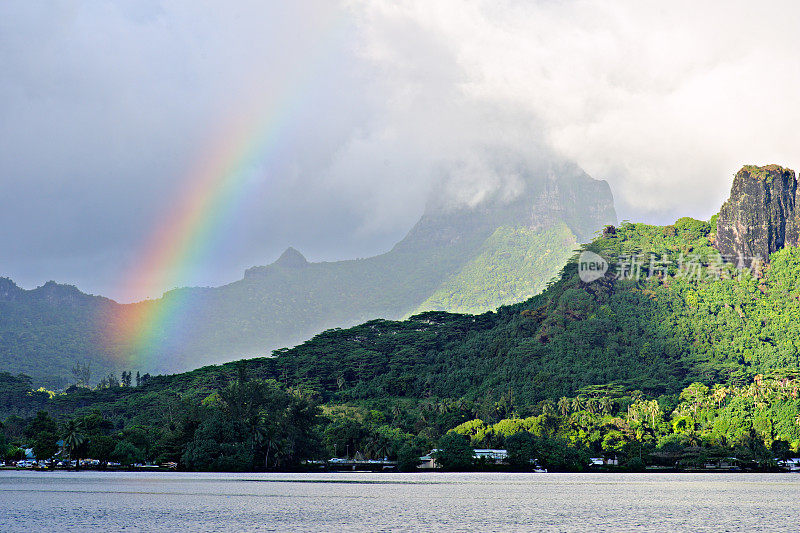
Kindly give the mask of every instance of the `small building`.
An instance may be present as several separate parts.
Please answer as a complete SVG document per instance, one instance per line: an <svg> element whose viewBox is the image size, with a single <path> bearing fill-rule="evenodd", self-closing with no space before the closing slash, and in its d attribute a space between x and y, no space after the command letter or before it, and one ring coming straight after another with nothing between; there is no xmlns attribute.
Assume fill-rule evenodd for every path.
<svg viewBox="0 0 800 533"><path fill-rule="evenodd" d="M590 458L591 464L593 466L618 466L619 462L616 456L614 458L598 457L594 457Z"/></svg>
<svg viewBox="0 0 800 533"><path fill-rule="evenodd" d="M491 463L498 464L506 461L508 454L507 449L475 449L473 453L473 458L480 460L484 460Z"/></svg>
<svg viewBox="0 0 800 533"><path fill-rule="evenodd" d="M473 459L493 464L502 464L507 460L508 454L507 450L503 449L474 449L473 454ZM427 454L419 458L420 464L417 468L424 469L432 469L439 468L439 466L436 462L435 455L440 449L433 449Z"/></svg>
<svg viewBox="0 0 800 533"><path fill-rule="evenodd" d="M735 469L739 468L739 460L734 457L728 457L726 458L721 458L705 462L703 466L705 469L712 470L728 470Z"/></svg>
<svg viewBox="0 0 800 533"><path fill-rule="evenodd" d="M779 461L779 465L788 470L792 472L800 472L800 456L795 458L791 458L781 461Z"/></svg>
<svg viewBox="0 0 800 533"><path fill-rule="evenodd" d="M419 458L420 463L418 466L419 469L433 469L438 468L438 466L435 459L434 454L440 450L434 449L425 455Z"/></svg>

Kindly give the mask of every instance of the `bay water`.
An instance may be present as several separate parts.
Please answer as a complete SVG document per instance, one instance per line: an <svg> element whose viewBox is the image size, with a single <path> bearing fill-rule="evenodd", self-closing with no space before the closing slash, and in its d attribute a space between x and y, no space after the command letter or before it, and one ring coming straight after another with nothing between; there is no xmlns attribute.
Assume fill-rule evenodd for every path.
<svg viewBox="0 0 800 533"><path fill-rule="evenodd" d="M800 474L688 473L597 474L397 473L244 474L0 471L0 531L476 531L800 531Z"/></svg>

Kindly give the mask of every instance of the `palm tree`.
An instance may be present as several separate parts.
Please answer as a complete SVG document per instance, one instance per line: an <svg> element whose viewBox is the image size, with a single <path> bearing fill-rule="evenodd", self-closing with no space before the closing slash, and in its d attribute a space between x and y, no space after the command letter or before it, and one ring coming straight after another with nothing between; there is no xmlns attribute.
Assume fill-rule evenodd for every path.
<svg viewBox="0 0 800 533"><path fill-rule="evenodd" d="M465 410L467 406L467 404L464 398L460 396L456 402L455 407L457 411L461 412Z"/></svg>
<svg viewBox="0 0 800 533"><path fill-rule="evenodd" d="M69 460L75 459L75 454L80 447L85 441L85 437L79 432L79 428L75 421L69 421L67 428L66 435L64 439L64 446L68 454Z"/></svg>
<svg viewBox="0 0 800 533"><path fill-rule="evenodd" d="M727 394L726 388L722 385L717 384L713 386L712 397L716 404L718 409L720 408L722 402L725 398Z"/></svg>
<svg viewBox="0 0 800 533"><path fill-rule="evenodd" d="M558 402L557 405L562 416L565 417L569 414L571 407L571 402L569 398L565 397L561 397Z"/></svg>
<svg viewBox="0 0 800 533"><path fill-rule="evenodd" d="M400 419L404 411L403 410L399 404L400 403L395 403L392 408L391 411L393 418L394 422Z"/></svg>
<svg viewBox="0 0 800 533"><path fill-rule="evenodd" d="M273 424L269 424L263 417L256 426L254 435L255 443L259 446L263 446L266 452L265 455L265 468L269 469L269 462L270 452L275 451L279 449L279 437L277 427Z"/></svg>
<svg viewBox="0 0 800 533"><path fill-rule="evenodd" d="M584 405L583 399L579 396L578 396L572 399L572 409L575 413L583 409Z"/></svg>
<svg viewBox="0 0 800 533"><path fill-rule="evenodd" d="M291 458L291 454L283 448L279 448L275 452L275 466L278 467L282 466L285 459Z"/></svg>
<svg viewBox="0 0 800 533"><path fill-rule="evenodd" d="M651 418L651 428L655 429L656 423L655 425L657 415L661 412L660 407L656 400L652 400L646 403L646 407L647 411Z"/></svg>
<svg viewBox="0 0 800 533"><path fill-rule="evenodd" d="M610 414L613 409L614 401L610 398L606 396L600 400L600 404L601 410L603 414Z"/></svg>
<svg viewBox="0 0 800 533"><path fill-rule="evenodd" d="M592 414L598 414L600 410L600 402L594 398L589 398L586 403L586 409Z"/></svg>
<svg viewBox="0 0 800 533"><path fill-rule="evenodd" d="M542 405L542 414L548 417L552 417L556 414L556 410L553 404L552 400L546 400Z"/></svg>
<svg viewBox="0 0 800 533"><path fill-rule="evenodd" d="M372 459L378 459L387 455L388 455L388 448L384 438L377 434L371 434L368 438L365 444L365 451L367 456Z"/></svg>

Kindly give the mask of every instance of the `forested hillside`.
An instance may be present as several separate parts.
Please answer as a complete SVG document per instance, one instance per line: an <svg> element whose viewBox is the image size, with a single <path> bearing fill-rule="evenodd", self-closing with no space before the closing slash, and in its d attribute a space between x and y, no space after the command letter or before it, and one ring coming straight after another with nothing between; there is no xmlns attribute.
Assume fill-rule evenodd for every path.
<svg viewBox="0 0 800 533"><path fill-rule="evenodd" d="M537 173L523 174L525 187L515 198L491 197L475 206L454 206L434 201L408 235L388 252L371 258L333 262L309 262L297 250L290 248L273 264L247 269L243 279L224 286L212 288L183 288L170 291L160 299L125 305L81 294L81 305L63 305L56 300L34 301L35 292L16 290L19 297L9 299L0 294L0 370L28 373L40 383L56 388L73 382L70 370L76 362L92 364L92 383L96 383L108 372L126 370L125 361L137 361L133 370L145 373L182 371L213 363L269 354L273 349L295 345L328 328L351 326L374 318L403 319L418 310L433 309L480 312L526 299L540 291L564 264L578 242L586 242L605 225L616 221L610 190L605 182L594 180L572 165L564 165ZM136 332L146 326L150 341L144 345L133 339L101 335L117 331ZM163 319L144 325L138 323L141 316L159 316ZM78 292L73 288L51 284L47 285L62 293Z"/></svg>
<svg viewBox="0 0 800 533"><path fill-rule="evenodd" d="M523 303L475 316L430 312L401 322L373 321L350 329L329 331L293 349L280 352L275 358L250 361L249 365L263 375L321 392L330 401L397 396L424 397L464 397L476 401L489 397L493 402L512 394L516 406L531 406L542 400L571 394L585 386L612 384L654 395L676 393L691 382L746 384L757 374L800 369L800 248L783 248L756 272L723 262L713 245L714 231L711 223L685 218L665 227L626 223L586 246L606 258L612 264L606 276L587 284L579 279L577 261L569 262L559 279L543 293Z"/></svg>
<svg viewBox="0 0 800 533"><path fill-rule="evenodd" d="M3 379L5 425L19 424L43 409L59 420L87 424L86 417L98 416L109 421L108 433L129 443L135 456L177 460L186 468L250 468L269 450L258 443L260 432L270 431L304 448L272 463L278 469L306 458L330 455L346 446L371 456L412 457L439 442L458 450L457 434L468 436L474 446L505 446L514 451L519 468L532 456L556 469L582 468L588 454L618 455L631 469L651 465L699 464L736 455L743 464L769 468L778 453L788 454L800 446L798 385L800 329L800 248L784 248L773 253L769 262L747 269L723 261L713 245L716 223L685 218L665 227L628 223L609 228L586 248L609 260L607 274L588 283L581 280L578 259L571 260L546 291L522 303L474 316L429 311L403 321L374 320L352 328L328 331L295 348L277 351L274 356L147 379L139 387L112 386L97 390L74 388L62 395L26 392L31 386L9 375ZM278 393L316 429L299 437L297 423L265 408L260 413L238 414L243 405L253 405Z"/></svg>
<svg viewBox="0 0 800 533"><path fill-rule="evenodd" d="M84 294L75 287L51 282L32 290L21 289L8 278L0 278L0 370L35 376L38 383L53 386L63 386L74 382L71 370L79 360L82 364L89 364L97 380L109 372L118 370L101 343L102 325L95 319L99 313L112 309L118 305L109 299Z"/></svg>
<svg viewBox="0 0 800 533"><path fill-rule="evenodd" d="M531 468L531 458L552 469L583 469L589 453L619 458L625 468L640 469L649 466L686 467L733 463L749 468L775 468L777 459L800 451L800 249L776 239L759 224L731 223L731 219L762 221L776 190L756 201L752 183L748 194L731 198L722 214L708 222L683 217L667 227L628 223L608 227L567 264L545 291L527 301L478 315L428 311L401 321L373 320L352 328L329 330L292 349L278 350L271 356L165 376L106 380L97 388L73 387L62 394L37 389L28 377L0 373L0 394L7 454L18 453L14 446L39 442L40 447L78 432L90 448L75 448L70 454L102 454L123 462L139 459L175 461L189 469L290 468L304 459L328 457L344 449L360 451L368 457L391 457L412 468L417 456L438 444L446 454L441 463L454 468L472 468L469 446L507 446L515 468ZM756 180L755 189L795 186L794 180L769 180L745 167L735 180ZM723 257L717 249L717 228L734 228L732 252ZM759 247L765 239L769 257L742 257L737 246ZM766 167L765 174L785 175L786 169ZM780 220L795 220L791 203Z"/></svg>

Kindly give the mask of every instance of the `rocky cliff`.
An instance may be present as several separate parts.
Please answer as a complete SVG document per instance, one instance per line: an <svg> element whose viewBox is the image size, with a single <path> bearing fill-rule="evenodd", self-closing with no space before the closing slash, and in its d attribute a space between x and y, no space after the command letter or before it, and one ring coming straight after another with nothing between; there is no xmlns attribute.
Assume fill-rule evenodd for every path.
<svg viewBox="0 0 800 533"><path fill-rule="evenodd" d="M797 181L794 171L777 165L758 166L746 165L735 175L729 199L723 204L717 219L717 232L715 246L728 261L739 262L749 266L756 259L767 262L771 253L787 246L797 246L798 238L798 224L796 207Z"/></svg>

